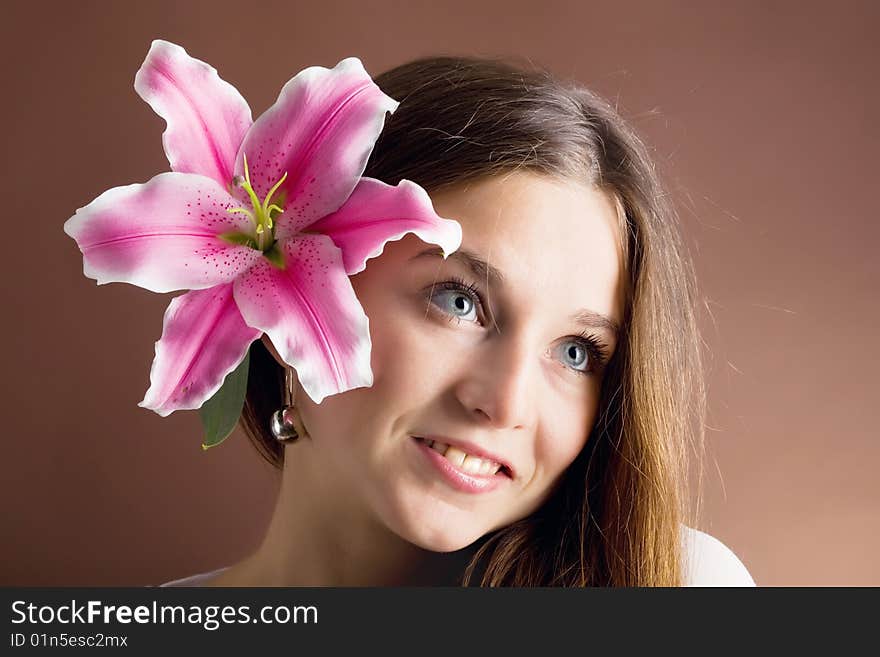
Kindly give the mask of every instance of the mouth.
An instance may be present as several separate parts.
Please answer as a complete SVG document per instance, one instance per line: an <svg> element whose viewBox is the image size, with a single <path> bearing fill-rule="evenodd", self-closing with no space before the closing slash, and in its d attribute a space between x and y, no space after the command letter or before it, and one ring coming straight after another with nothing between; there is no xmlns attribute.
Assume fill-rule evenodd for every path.
<svg viewBox="0 0 880 657"><path fill-rule="evenodd" d="M497 478L513 479L512 471L507 465L482 456L470 454L457 447L448 444L441 441L419 436L412 436L417 442L431 449L448 462L457 470L470 476L490 479Z"/></svg>

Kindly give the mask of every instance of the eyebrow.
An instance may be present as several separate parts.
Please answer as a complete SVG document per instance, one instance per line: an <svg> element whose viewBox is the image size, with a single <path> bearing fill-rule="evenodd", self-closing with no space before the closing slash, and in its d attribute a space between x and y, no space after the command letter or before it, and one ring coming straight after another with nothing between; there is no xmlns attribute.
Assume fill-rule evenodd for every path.
<svg viewBox="0 0 880 657"><path fill-rule="evenodd" d="M504 276L500 270L488 263L486 259L475 253L463 248L449 254L449 259L452 259L467 267L479 279L484 280L499 287L503 287L505 280ZM616 321L605 315L589 309L581 309L570 316L572 321L583 328L602 329L610 331L616 336L620 334L620 326ZM443 257L443 250L439 247L433 247L424 250L412 257L410 261L424 257Z"/></svg>

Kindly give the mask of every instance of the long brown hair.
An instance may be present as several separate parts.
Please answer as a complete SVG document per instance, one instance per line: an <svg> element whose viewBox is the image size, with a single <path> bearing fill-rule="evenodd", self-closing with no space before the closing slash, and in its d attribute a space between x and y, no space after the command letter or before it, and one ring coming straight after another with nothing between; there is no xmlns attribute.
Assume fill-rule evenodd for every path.
<svg viewBox="0 0 880 657"><path fill-rule="evenodd" d="M516 170L589 183L608 193L618 203L626 267L626 310L619 342L602 382L597 420L586 445L543 506L532 515L479 539L473 560L462 576L462 585L501 586L676 586L682 582L681 523L691 520L688 455L692 449L701 464L705 405L699 337L695 317L696 291L691 263L680 235L677 216L661 186L644 144L606 101L586 88L556 79L548 73L491 59L432 57L402 65L374 78L380 89L401 103L378 139L364 174L392 185L408 178L431 192L450 185ZM258 340L253 346L243 426L261 454L277 467L283 466L283 450L267 431L267 419L281 404L282 370Z"/></svg>

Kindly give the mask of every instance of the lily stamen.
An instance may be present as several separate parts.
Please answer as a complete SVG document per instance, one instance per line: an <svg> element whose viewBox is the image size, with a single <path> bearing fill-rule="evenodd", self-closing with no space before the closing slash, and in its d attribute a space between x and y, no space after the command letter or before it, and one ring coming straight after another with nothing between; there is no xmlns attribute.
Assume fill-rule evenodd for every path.
<svg viewBox="0 0 880 657"><path fill-rule="evenodd" d="M264 200L260 201L251 183L248 164L246 155L243 155L243 163L245 176L243 181L238 177L234 182L246 191L252 203L252 209L239 208L227 209L229 213L244 213L252 219L257 237L256 243L259 250L266 252L274 243L274 223L272 214L273 210L278 215L284 211L281 206L272 202L273 197L288 175L285 171L281 178L271 187Z"/></svg>

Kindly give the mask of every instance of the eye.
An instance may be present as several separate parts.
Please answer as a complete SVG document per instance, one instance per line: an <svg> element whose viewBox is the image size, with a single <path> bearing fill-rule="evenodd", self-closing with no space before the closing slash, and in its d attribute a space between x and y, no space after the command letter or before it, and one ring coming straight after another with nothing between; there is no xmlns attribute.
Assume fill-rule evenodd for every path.
<svg viewBox="0 0 880 657"><path fill-rule="evenodd" d="M431 302L446 314L455 319L469 321L475 321L479 319L477 312L480 302L476 290L460 281L445 281L435 286L430 298Z"/></svg>
<svg viewBox="0 0 880 657"><path fill-rule="evenodd" d="M478 287L461 279L454 279L434 284L429 297L430 302L439 309L449 321L461 322L461 320L486 324L480 315L484 306ZM568 371L578 375L589 376L603 369L608 361L609 348L597 336L584 332L577 336L570 336L556 347L556 357L561 361Z"/></svg>
<svg viewBox="0 0 880 657"><path fill-rule="evenodd" d="M558 352L560 360L571 370L580 375L589 375L604 367L607 361L608 347L595 336L585 333L579 336L571 338L561 343Z"/></svg>
<svg viewBox="0 0 880 657"><path fill-rule="evenodd" d="M573 369L585 369L588 363L589 355L587 350L581 343L574 341L570 341L562 344L566 348L562 349L562 359Z"/></svg>

